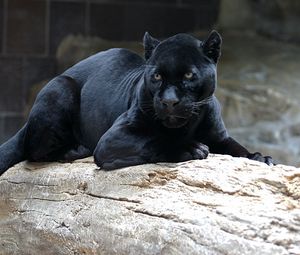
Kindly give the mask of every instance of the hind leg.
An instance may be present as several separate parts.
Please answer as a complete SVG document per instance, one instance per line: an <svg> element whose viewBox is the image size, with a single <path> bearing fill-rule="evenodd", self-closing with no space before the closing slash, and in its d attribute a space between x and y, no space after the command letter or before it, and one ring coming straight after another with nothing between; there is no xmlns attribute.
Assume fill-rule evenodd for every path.
<svg viewBox="0 0 300 255"><path fill-rule="evenodd" d="M67 128L63 125L58 125L61 123L50 123L44 118L40 116L36 116L36 120L29 120L28 124L27 135L25 141L25 148L26 158L30 161L56 161L64 157L62 156L73 148L75 144L74 138L67 132ZM37 126L36 121L40 122Z"/></svg>
<svg viewBox="0 0 300 255"><path fill-rule="evenodd" d="M76 136L76 123L78 123L78 117L80 98L80 90L75 81L68 77L64 76L59 76L52 80L39 94L30 114L27 125L27 131L25 141L25 148L26 158L31 161L56 161L64 158L65 154L79 146Z"/></svg>

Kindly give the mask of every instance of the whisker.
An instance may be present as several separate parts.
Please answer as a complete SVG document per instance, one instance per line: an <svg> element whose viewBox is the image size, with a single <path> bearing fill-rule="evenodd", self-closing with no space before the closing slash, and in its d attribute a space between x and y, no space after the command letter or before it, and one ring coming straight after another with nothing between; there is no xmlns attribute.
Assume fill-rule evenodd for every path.
<svg viewBox="0 0 300 255"><path fill-rule="evenodd" d="M210 96L202 100L197 102L193 102L191 105L196 107L201 106L205 104L207 104L211 102L212 100L213 102L213 96Z"/></svg>
<svg viewBox="0 0 300 255"><path fill-rule="evenodd" d="M156 65L146 64L142 66L149 67L156 67Z"/></svg>

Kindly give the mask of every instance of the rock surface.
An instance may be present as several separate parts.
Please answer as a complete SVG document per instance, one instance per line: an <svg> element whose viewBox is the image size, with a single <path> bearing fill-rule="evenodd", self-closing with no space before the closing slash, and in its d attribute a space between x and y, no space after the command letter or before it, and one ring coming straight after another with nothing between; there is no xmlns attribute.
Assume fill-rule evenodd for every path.
<svg viewBox="0 0 300 255"><path fill-rule="evenodd" d="M280 165L269 167L264 164L246 159L211 154L208 159L174 164L155 164L132 167L110 172L99 171L90 158L72 163L31 164L23 162L10 169L0 179L0 254L28 254L32 255L49 254L140 254L232 254L260 254L280 255L287 254L300 254L300 169L288 166Z"/></svg>

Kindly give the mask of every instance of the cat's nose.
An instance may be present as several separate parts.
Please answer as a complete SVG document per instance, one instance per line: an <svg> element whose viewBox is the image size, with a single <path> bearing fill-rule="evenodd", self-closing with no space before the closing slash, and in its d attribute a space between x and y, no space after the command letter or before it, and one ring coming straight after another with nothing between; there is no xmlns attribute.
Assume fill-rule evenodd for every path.
<svg viewBox="0 0 300 255"><path fill-rule="evenodd" d="M161 102L164 107L170 109L174 108L179 102L180 101L176 98L171 98L173 99L163 99Z"/></svg>
<svg viewBox="0 0 300 255"><path fill-rule="evenodd" d="M169 86L163 93L161 100L161 105L162 103L163 107L169 110L173 110L174 107L179 103L179 99L176 92L176 87L174 86Z"/></svg>

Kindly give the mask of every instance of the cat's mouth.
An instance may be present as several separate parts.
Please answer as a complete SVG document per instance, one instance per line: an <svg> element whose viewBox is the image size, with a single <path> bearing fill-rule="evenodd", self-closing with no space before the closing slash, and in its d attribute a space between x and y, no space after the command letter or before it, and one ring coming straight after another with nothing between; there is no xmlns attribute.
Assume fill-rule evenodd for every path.
<svg viewBox="0 0 300 255"><path fill-rule="evenodd" d="M183 117L174 115L168 115L164 120L163 118L162 123L165 127L170 128L179 128L183 126L188 122L188 118Z"/></svg>

